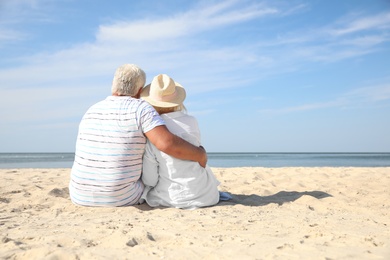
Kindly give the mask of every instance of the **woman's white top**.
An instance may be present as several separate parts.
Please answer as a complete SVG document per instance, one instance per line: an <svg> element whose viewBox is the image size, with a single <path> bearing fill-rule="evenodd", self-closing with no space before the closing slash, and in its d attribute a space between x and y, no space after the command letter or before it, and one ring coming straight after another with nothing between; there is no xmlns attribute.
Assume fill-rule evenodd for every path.
<svg viewBox="0 0 390 260"><path fill-rule="evenodd" d="M217 180L209 167L203 168L196 162L177 159L158 150L154 145L147 141L146 149L143 159L142 181L145 185L145 189L141 198L145 200L152 207L156 207L160 206L182 208L194 208L214 205L219 202L219 193L218 189L219 181ZM196 146L200 146L201 140L198 124L195 118L179 111L165 114L162 115L168 129L174 134L191 143Z"/></svg>

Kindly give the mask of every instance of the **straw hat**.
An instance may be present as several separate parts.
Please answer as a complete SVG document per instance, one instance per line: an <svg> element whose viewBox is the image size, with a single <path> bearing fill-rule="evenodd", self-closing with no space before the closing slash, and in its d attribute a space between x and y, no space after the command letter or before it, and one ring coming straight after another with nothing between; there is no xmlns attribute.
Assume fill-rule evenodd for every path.
<svg viewBox="0 0 390 260"><path fill-rule="evenodd" d="M181 85L165 74L159 74L153 78L152 82L144 88L141 93L141 98L145 100L153 106L160 107L175 107L181 105L185 99L186 95L185 89Z"/></svg>

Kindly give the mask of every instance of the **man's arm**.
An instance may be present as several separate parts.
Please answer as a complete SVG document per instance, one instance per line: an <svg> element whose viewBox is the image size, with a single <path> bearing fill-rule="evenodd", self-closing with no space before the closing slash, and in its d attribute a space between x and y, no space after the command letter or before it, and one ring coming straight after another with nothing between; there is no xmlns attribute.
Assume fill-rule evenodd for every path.
<svg viewBox="0 0 390 260"><path fill-rule="evenodd" d="M198 147L191 144L177 136L173 134L163 125L156 127L149 131L145 133L146 136L152 144L156 146L157 149L176 158L184 160L189 160L198 162L202 167L205 167L207 163L207 155L205 150L202 146Z"/></svg>

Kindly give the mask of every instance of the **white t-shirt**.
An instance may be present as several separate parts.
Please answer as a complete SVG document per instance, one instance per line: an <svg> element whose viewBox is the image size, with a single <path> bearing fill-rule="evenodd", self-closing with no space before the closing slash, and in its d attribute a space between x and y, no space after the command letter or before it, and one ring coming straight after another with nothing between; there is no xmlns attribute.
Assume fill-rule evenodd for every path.
<svg viewBox="0 0 390 260"><path fill-rule="evenodd" d="M218 203L219 199L219 193L218 189L219 181L217 180L209 167L204 168L200 166L198 162L177 159L158 150L154 145L147 141L143 162L142 179L145 185L145 189L142 198L152 207L164 206L168 207L185 208L194 208L214 205ZM197 119L182 112L173 112L161 115L164 120L169 131L196 146L200 146L201 139Z"/></svg>
<svg viewBox="0 0 390 260"><path fill-rule="evenodd" d="M76 146L75 159L72 169L69 187L71 200L76 204L88 206L122 206L136 204L143 192L143 185L140 180L142 167L142 157L145 149L146 141L144 134L157 126L166 124L152 106L142 100L124 96L109 96L104 100L92 106L86 113L80 123Z"/></svg>

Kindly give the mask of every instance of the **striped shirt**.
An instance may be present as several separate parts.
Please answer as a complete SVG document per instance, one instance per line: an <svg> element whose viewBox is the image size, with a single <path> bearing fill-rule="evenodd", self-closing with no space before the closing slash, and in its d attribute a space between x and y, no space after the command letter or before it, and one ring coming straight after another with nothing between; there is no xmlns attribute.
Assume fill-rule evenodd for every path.
<svg viewBox="0 0 390 260"><path fill-rule="evenodd" d="M86 206L123 206L136 204L142 194L144 187L140 179L142 168L142 157L145 149L146 139L144 134L157 126L166 124L153 107L143 100L121 96L109 96L104 100L92 106L86 113L80 123L76 146L75 159L71 172L69 188L71 199L73 203Z"/></svg>

